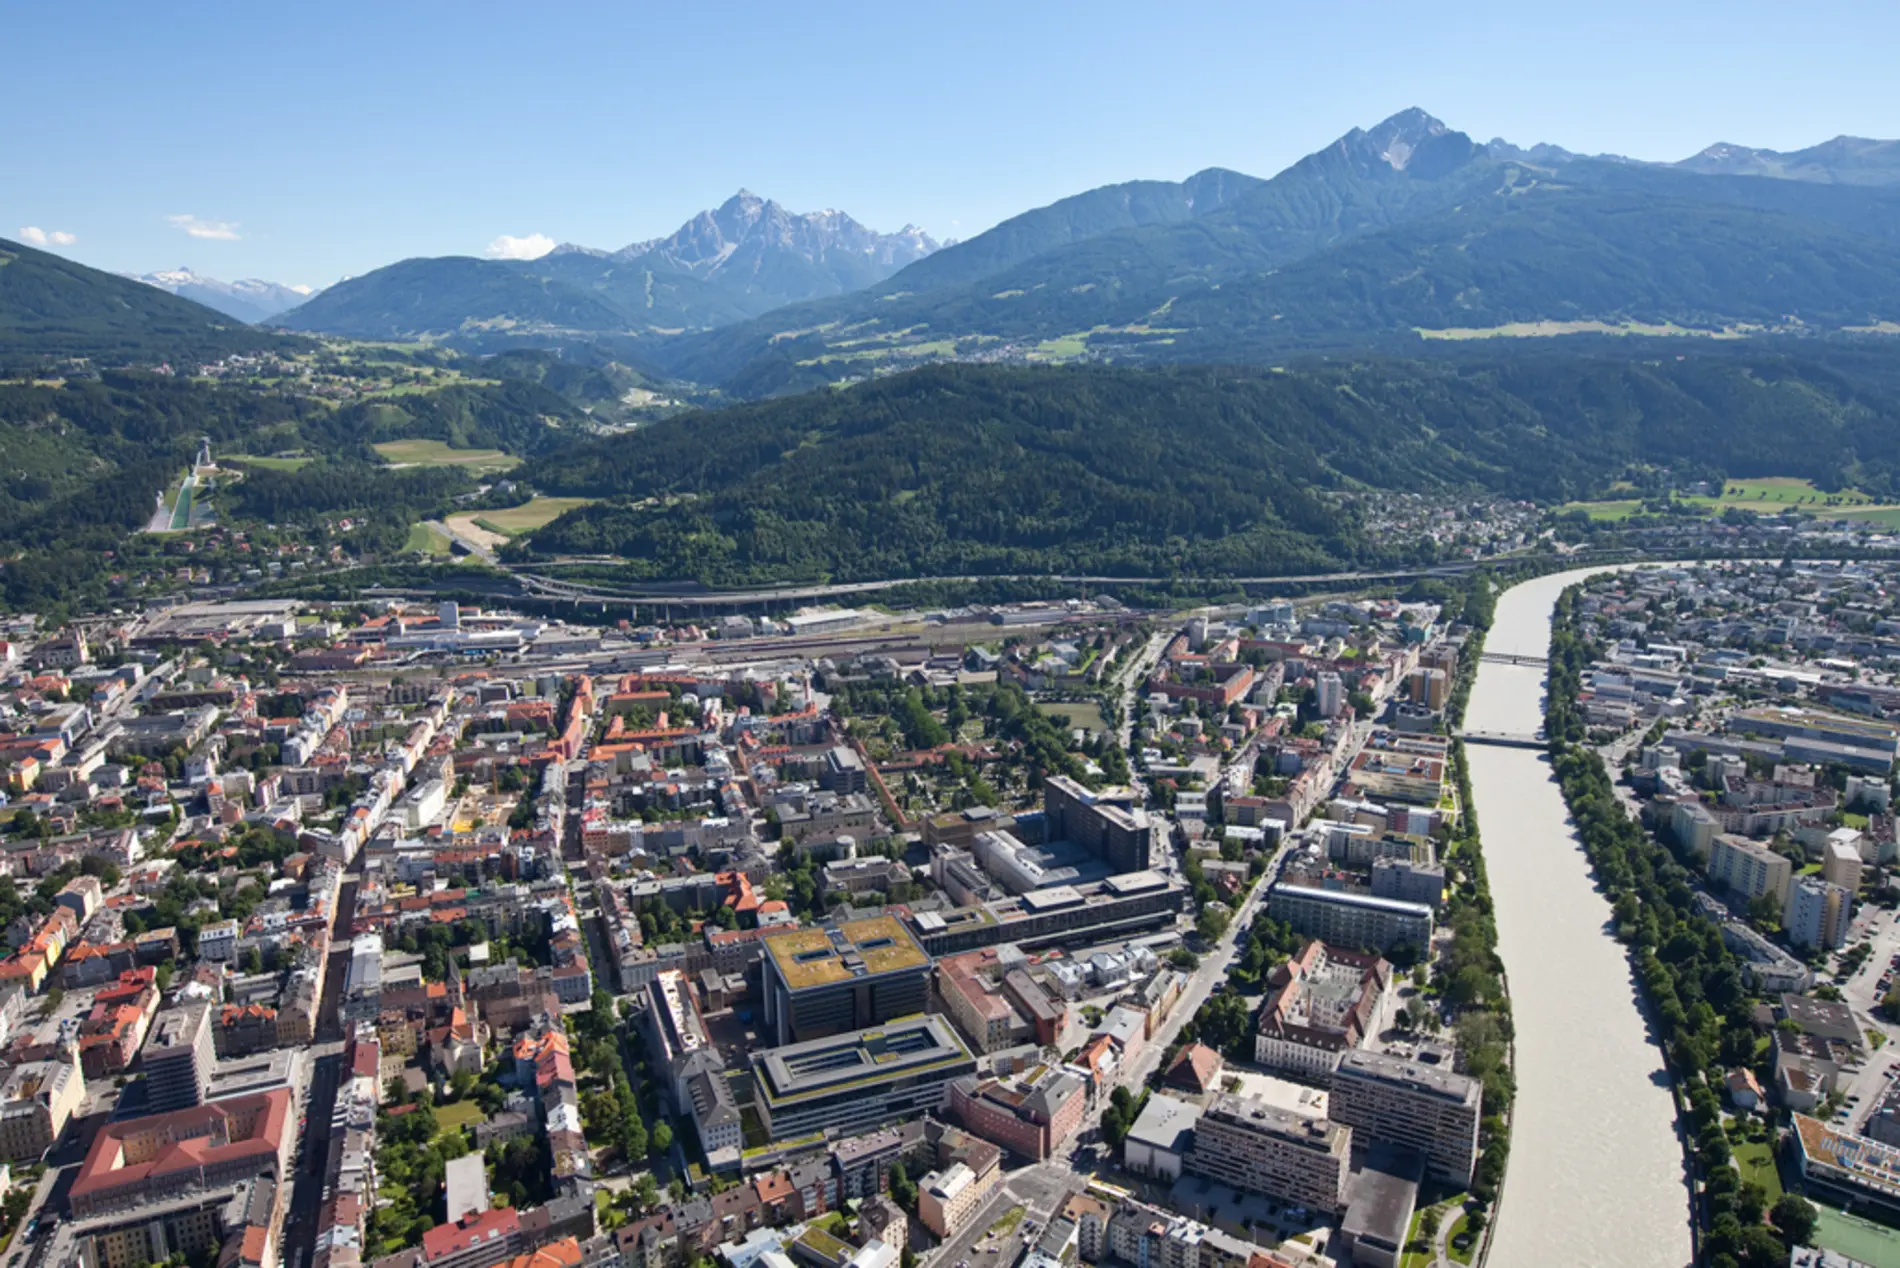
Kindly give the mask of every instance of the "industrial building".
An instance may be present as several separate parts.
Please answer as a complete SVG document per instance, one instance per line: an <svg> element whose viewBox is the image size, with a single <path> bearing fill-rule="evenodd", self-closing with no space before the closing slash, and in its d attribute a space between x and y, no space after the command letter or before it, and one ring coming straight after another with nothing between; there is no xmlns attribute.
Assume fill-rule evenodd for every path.
<svg viewBox="0 0 1900 1268"><path fill-rule="evenodd" d="M1026 949L1056 943L1100 940L1170 923L1184 908L1187 889L1150 870L1112 876L1092 885L1063 885L1005 899L937 912L918 912L910 918L918 941L931 955L942 956L1010 942Z"/></svg>

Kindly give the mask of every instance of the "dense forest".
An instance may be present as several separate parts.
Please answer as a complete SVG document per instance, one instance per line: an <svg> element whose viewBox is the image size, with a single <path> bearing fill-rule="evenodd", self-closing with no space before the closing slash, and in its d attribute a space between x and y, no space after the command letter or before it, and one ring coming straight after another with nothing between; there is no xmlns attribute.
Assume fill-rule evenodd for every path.
<svg viewBox="0 0 1900 1268"><path fill-rule="evenodd" d="M616 499L573 511L514 548L517 554L617 553L655 577L694 577L714 583L1032 572L1116 575L1257 575L1418 561L1420 545L1367 538L1345 493L1366 489L1489 493L1554 502L1593 494L1631 464L1705 468L1718 453L1729 475L1787 474L1890 493L1900 472L1900 385L1880 357L1842 352L1826 364L1754 352L1713 351L1659 362L1557 354L1309 365L1284 370L934 367L848 389L677 417L530 461L519 473L542 491Z"/></svg>

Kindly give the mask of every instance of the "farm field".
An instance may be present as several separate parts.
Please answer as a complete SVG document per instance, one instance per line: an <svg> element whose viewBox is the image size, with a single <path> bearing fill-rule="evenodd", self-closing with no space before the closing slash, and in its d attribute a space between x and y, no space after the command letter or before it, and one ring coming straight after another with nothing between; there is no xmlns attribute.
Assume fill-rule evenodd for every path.
<svg viewBox="0 0 1900 1268"><path fill-rule="evenodd" d="M472 518L481 527L506 536L514 536L543 527L568 510L590 503L595 499L580 497L537 497L520 506L476 513Z"/></svg>
<svg viewBox="0 0 1900 1268"><path fill-rule="evenodd" d="M451 550L451 539L439 531L424 523L418 523L411 526L404 550L421 552L432 555L447 556Z"/></svg>
<svg viewBox="0 0 1900 1268"><path fill-rule="evenodd" d="M406 439L376 444L372 447L392 465L436 465L461 467L476 476L507 471L518 465L521 459L494 449L456 449L441 441L432 439Z"/></svg>
<svg viewBox="0 0 1900 1268"><path fill-rule="evenodd" d="M1900 506L1881 504L1864 492L1849 489L1831 493L1817 488L1810 481L1790 476L1729 480L1720 496L1682 496L1679 502L1707 507L1714 511L1734 508L1770 514L1796 510L1824 518L1862 520L1891 526L1900 525ZM1642 510L1640 498L1569 502L1561 510L1583 510L1591 520L1610 522L1620 521Z"/></svg>
<svg viewBox="0 0 1900 1268"><path fill-rule="evenodd" d="M290 456L282 457L234 454L221 456L220 462L273 470L294 471L310 464L314 459L309 456Z"/></svg>

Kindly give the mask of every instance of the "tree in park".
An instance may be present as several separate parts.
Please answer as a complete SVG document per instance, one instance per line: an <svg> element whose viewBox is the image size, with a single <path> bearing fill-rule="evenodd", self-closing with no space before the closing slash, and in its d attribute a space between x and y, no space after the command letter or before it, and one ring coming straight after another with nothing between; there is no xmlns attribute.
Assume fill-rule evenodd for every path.
<svg viewBox="0 0 1900 1268"><path fill-rule="evenodd" d="M1790 1245L1806 1245L1811 1243L1817 1220L1817 1213L1812 1204L1797 1194L1785 1193L1774 1204L1770 1212L1770 1220Z"/></svg>

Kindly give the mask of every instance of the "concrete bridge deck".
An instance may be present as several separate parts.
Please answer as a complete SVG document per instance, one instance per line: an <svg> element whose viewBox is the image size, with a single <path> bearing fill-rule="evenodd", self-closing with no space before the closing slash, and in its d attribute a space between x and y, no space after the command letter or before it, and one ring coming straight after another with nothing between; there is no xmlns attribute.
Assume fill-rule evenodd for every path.
<svg viewBox="0 0 1900 1268"><path fill-rule="evenodd" d="M1548 740L1543 735L1505 732L1465 731L1459 734L1466 743L1503 747L1510 747L1542 751L1548 746Z"/></svg>

